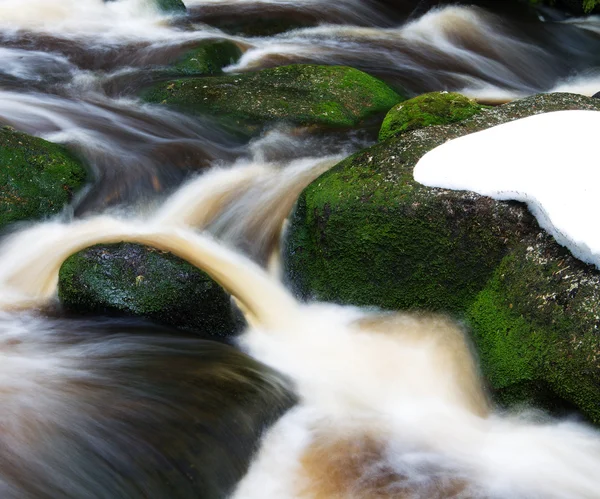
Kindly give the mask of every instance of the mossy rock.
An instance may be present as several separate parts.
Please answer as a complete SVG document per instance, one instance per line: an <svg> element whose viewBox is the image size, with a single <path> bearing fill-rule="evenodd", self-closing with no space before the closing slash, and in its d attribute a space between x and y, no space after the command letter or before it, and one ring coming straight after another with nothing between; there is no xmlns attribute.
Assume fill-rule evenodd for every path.
<svg viewBox="0 0 600 499"><path fill-rule="evenodd" d="M60 212L71 200L73 195L85 182L86 172L81 162L62 146L16 131L9 127L1 127L0 132L0 228L14 221L39 219Z"/></svg>
<svg viewBox="0 0 600 499"><path fill-rule="evenodd" d="M176 62L167 69L160 72L166 76L205 76L221 74L223 73L222 69L238 61L242 54L242 52L236 44L227 40L210 40L202 42L196 47L188 51Z"/></svg>
<svg viewBox="0 0 600 499"><path fill-rule="evenodd" d="M162 11L170 13L179 13L184 14L188 11L186 7L182 0L154 0L157 7Z"/></svg>
<svg viewBox="0 0 600 499"><path fill-rule="evenodd" d="M67 310L82 314L94 314L103 313L123 315L140 316L165 324L196 332L207 338L224 338L236 331L236 322L228 294L203 272L174 255L136 244L122 243L120 244L94 246L75 254L65 261L60 270L58 291L60 300Z"/></svg>
<svg viewBox="0 0 600 499"><path fill-rule="evenodd" d="M224 126L247 135L257 134L264 126L275 122L282 121L294 124L330 128L351 128L371 117L382 114L403 98L381 81L356 69L340 66L291 65L263 70L255 73L178 80L156 84L144 92L142 96L147 102L166 104L186 112L213 115Z"/></svg>
<svg viewBox="0 0 600 499"><path fill-rule="evenodd" d="M529 0L529 3L533 5L538 5L542 4L566 10L568 12L577 15L596 13L600 12L600 0Z"/></svg>
<svg viewBox="0 0 600 499"><path fill-rule="evenodd" d="M460 94L452 92L430 92L403 102L393 107L386 116L379 133L379 140L382 141L409 131L432 126L459 122L480 112L484 107L472 100Z"/></svg>
<svg viewBox="0 0 600 499"><path fill-rule="evenodd" d="M483 290L478 295L467 311L466 318L471 327L483 369L491 387L503 403L508 404L539 400L540 395L551 390L561 405L569 404L576 407L592 421L600 425L600 273L597 269L578 260L542 231L510 249Z"/></svg>
<svg viewBox="0 0 600 499"><path fill-rule="evenodd" d="M580 307L559 325L562 312L558 308L551 317L532 304L525 314L525 297L514 297L509 294L519 292L551 296L553 280L543 281L542 275L553 275L550 270L528 269L522 251L543 239L545 251L558 255L564 260L569 254L545 234L522 203L497 201L471 192L429 188L414 182L413 168L425 153L451 139L533 114L568 109L600 109L600 101L568 93L533 96L482 112L458 123L415 130L377 144L350 157L314 181L302 194L291 218L284 246L284 263L290 283L299 296L342 303L398 310L415 308L449 313L468 320L472 327L475 343L481 355L483 370L500 402L546 401L545 406L574 404L593 420L600 423L600 412L589 402L595 400L600 405L600 386L594 392L595 350L600 351L600 345L593 346L593 334L581 338L587 346L579 353L578 365L554 358L564 354L573 358L576 340L568 336L599 322L594 307ZM512 291L499 290L498 284L512 260L515 267ZM598 271L571 258L569 262L583 269L579 282L595 282ZM574 297L561 293L560 307L565 310L575 307ZM586 395L575 395L575 387L581 377L587 377ZM588 296L593 296L600 291L596 284L589 284ZM517 331L512 338L503 336L511 328ZM532 282L518 281L528 275ZM558 259L547 264L557 266ZM543 320L546 330L538 327ZM558 369L550 369L553 361ZM544 353L551 350L552 358Z"/></svg>

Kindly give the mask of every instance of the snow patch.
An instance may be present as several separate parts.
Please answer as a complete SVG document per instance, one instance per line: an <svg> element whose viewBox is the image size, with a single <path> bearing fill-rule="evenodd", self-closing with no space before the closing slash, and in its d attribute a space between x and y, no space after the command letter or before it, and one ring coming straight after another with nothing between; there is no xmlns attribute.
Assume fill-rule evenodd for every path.
<svg viewBox="0 0 600 499"><path fill-rule="evenodd" d="M600 268L600 233L596 218L600 212L600 163L599 150L600 111L569 110L536 115L497 126L449 141L423 156L414 169L414 180L426 186L460 190L468 190L500 200L515 200L527 203L540 225L571 251L575 257Z"/></svg>

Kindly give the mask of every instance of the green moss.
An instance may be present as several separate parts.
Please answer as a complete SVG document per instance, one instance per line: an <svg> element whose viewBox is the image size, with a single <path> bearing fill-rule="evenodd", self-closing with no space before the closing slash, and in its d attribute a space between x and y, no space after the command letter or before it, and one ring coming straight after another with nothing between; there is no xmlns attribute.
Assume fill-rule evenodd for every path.
<svg viewBox="0 0 600 499"><path fill-rule="evenodd" d="M519 313L515 311L515 306L502 290L502 277L507 265L514 263L514 256L510 255L504 260L487 286L478 296L466 314L482 363L482 368L493 389L498 390L539 379L540 367L543 363L547 353L547 338L545 332L534 326Z"/></svg>
<svg viewBox="0 0 600 499"><path fill-rule="evenodd" d="M493 390L500 394L500 398L509 401L516 396L529 400L537 400L540 393L554 393L547 399L564 401L575 406L595 423L600 423L600 345L600 271L576 260L550 237L540 233L536 237L515 246L503 261L486 287L478 296L467 315L481 359L482 368Z"/></svg>
<svg viewBox="0 0 600 499"><path fill-rule="evenodd" d="M41 218L61 211L66 204L70 202L73 194L85 181L86 173L81 163L63 147L29 135L15 131L8 127L0 128L0 227L15 221Z"/></svg>
<svg viewBox="0 0 600 499"><path fill-rule="evenodd" d="M171 66L165 74L171 74L181 76L188 76L211 75L222 74L222 68L232 64L238 61L242 53L239 47L233 42L226 40L211 41L204 41L197 47L186 53L178 62Z"/></svg>
<svg viewBox="0 0 600 499"><path fill-rule="evenodd" d="M464 313L487 282L511 244L537 227L524 207L514 203L501 203L470 193L427 188L414 181L412 171L419 159L427 152L450 139L533 114L564 109L600 109L600 100L569 94L547 94L533 97L481 112L457 123L412 131L359 152L320 177L305 189L292 216L285 245L285 264L293 286L300 295L359 305L373 305L391 309L422 308Z"/></svg>
<svg viewBox="0 0 600 499"><path fill-rule="evenodd" d="M265 125L277 121L284 121L300 125L313 125L332 128L345 128L355 126L371 116L382 114L402 98L381 81L353 68L336 66L292 65L264 70L254 73L203 78L193 78L159 83L147 90L141 97L148 102L167 104L187 112L214 115L224 126L238 130L250 135L255 133Z"/></svg>
<svg viewBox="0 0 600 499"><path fill-rule="evenodd" d="M348 159L321 177L304 191L292 217L286 245L286 265L296 291L303 296L312 295L323 300L396 309L420 308L430 310L463 311L485 284L504 254L505 237L499 230L500 224L514 219L517 233L523 209L507 205L499 206L486 202L477 203L444 190L432 196L429 189L415 183L412 177L413 162L406 155L401 166L395 162L401 153L389 143L382 143Z"/></svg>
<svg viewBox="0 0 600 499"><path fill-rule="evenodd" d="M385 117L379 135L379 140L386 140L406 132L435 125L454 123L468 118L480 112L484 107L458 93L438 92L432 92L413 98L393 107Z"/></svg>
<svg viewBox="0 0 600 499"><path fill-rule="evenodd" d="M123 243L115 245L95 246L72 256L64 262L59 274L59 296L65 308L80 313L114 313L141 316L163 323L194 331L210 337L230 335L235 329L235 325L228 294L205 274L188 263L169 253L160 252L140 245Z"/></svg>

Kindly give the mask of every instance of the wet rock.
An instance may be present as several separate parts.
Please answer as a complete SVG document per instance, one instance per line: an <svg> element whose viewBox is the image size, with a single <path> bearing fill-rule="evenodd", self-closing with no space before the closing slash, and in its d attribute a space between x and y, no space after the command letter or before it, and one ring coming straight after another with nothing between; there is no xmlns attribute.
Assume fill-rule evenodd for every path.
<svg viewBox="0 0 600 499"><path fill-rule="evenodd" d="M406 132L435 125L454 123L470 117L480 112L485 107L472 100L460 94L453 92L430 92L403 102L393 107L386 116L379 133L379 140L385 140L399 135Z"/></svg>
<svg viewBox="0 0 600 499"><path fill-rule="evenodd" d="M481 112L459 123L413 130L355 154L313 182L302 194L292 218L285 245L285 266L292 285L299 295L331 301L392 309L420 309L449 312L468 321L483 369L497 400L504 403L531 402L553 409L575 406L594 421L600 423L600 367L598 363L600 312L600 271L576 260L540 228L525 206L515 202L503 202L469 192L429 188L414 182L412 171L418 160L428 151L450 139L533 114L568 109L600 109L598 100L570 94L551 94L532 97Z"/></svg>
<svg viewBox="0 0 600 499"><path fill-rule="evenodd" d="M81 162L62 146L16 131L9 127L1 127L0 132L0 228L14 221L39 219L60 212L71 200L73 195L85 182L86 172Z"/></svg>
<svg viewBox="0 0 600 499"><path fill-rule="evenodd" d="M262 4L250 4L244 5L239 3L230 5L215 5L205 4L196 9L190 8L190 20L197 22L202 22L219 29L224 32L232 35L248 37L263 37L272 36L296 29L315 26L319 24L319 16L308 13L290 9L283 5L271 4L266 10Z"/></svg>
<svg viewBox="0 0 600 499"><path fill-rule="evenodd" d="M83 314L110 314L140 316L165 324L195 332L207 338L223 338L233 334L237 326L229 296L223 289L204 273L176 256L137 244L124 243L113 245L98 245L79 252L67 259L61 268L59 278L59 298L68 311Z"/></svg>
<svg viewBox="0 0 600 499"><path fill-rule="evenodd" d="M185 4L180 0L153 0L159 9L165 12L174 13L178 13L185 14L187 10Z"/></svg>
<svg viewBox="0 0 600 499"><path fill-rule="evenodd" d="M529 0L530 3L535 5L541 3L557 8L562 9L572 14L579 15L589 14L593 12L598 12L600 9L600 0Z"/></svg>
<svg viewBox="0 0 600 499"><path fill-rule="evenodd" d="M294 124L330 128L348 128L356 126L371 117L383 114L403 98L381 81L356 69L339 66L291 65L264 70L254 73L220 76L208 78L192 78L159 83L144 92L143 97L147 102L166 104L187 112L214 115L224 127L248 135L254 135L269 124L283 121Z"/></svg>
<svg viewBox="0 0 600 499"><path fill-rule="evenodd" d="M160 71L161 75L174 77L181 76L203 76L222 74L222 69L238 61L242 54L242 52L236 44L227 40L209 40L200 43L198 46L188 51L175 63L171 65L168 69Z"/></svg>

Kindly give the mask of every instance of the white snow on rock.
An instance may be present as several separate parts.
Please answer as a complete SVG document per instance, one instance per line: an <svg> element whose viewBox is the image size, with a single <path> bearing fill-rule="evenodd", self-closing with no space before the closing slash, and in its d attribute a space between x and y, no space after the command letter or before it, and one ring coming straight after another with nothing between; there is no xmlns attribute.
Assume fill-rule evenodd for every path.
<svg viewBox="0 0 600 499"><path fill-rule="evenodd" d="M459 190L468 190L500 200L516 200L526 202L542 227L554 236L557 241L569 249L575 257L600 267L600 111L580 111L570 110L536 115L494 127L449 141L424 155L415 167L414 176L416 181L427 186Z"/></svg>

